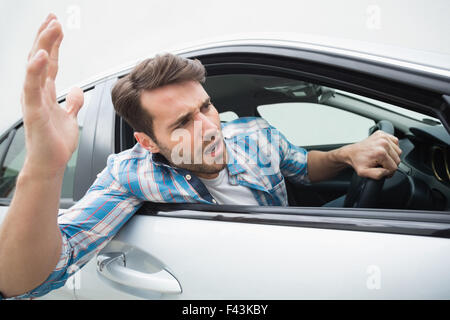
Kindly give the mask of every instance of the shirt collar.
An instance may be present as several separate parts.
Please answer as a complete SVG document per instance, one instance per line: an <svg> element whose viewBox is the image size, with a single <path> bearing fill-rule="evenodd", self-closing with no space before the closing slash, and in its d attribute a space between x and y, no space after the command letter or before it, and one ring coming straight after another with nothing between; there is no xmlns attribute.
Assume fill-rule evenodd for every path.
<svg viewBox="0 0 450 320"><path fill-rule="evenodd" d="M172 166L168 161L162 154L158 153L151 153L151 158L153 162L154 163L158 165L163 165L167 166L172 167Z"/></svg>

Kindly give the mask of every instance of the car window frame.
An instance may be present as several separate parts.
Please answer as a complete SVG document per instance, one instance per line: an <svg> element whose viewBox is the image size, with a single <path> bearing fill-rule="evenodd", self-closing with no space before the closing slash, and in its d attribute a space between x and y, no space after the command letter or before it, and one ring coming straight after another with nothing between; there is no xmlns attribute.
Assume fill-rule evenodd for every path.
<svg viewBox="0 0 450 320"><path fill-rule="evenodd" d="M115 152L115 122L114 124L115 113L111 99L111 93L112 85L116 79L115 77L102 79L95 83L95 93L91 99L89 108L86 112L86 118L90 119L83 129L79 142L80 144L77 159L77 167L75 173L73 205L82 198L96 179L97 175L106 165L107 156Z"/></svg>
<svg viewBox="0 0 450 320"><path fill-rule="evenodd" d="M186 219L209 220L225 223L240 223L274 225L279 225L291 227L302 227L318 229L324 229L393 234L411 236L420 236L450 239L450 212L444 211L409 210L395 209L349 208L323 207L290 207L268 206L207 204L195 203L158 203L145 201L136 214L139 215Z"/></svg>
<svg viewBox="0 0 450 320"><path fill-rule="evenodd" d="M6 143L5 148L2 154L0 154L0 168L2 168L4 163L5 162L7 153L13 140L16 133L17 129L15 126L14 128L8 131L1 137L0 138L0 144L4 142Z"/></svg>
<svg viewBox="0 0 450 320"><path fill-rule="evenodd" d="M17 121L10 127L6 131L0 138L0 141L5 141L6 139L10 141L7 142L8 145L0 156L0 164L3 168L3 165L7 155L15 136L18 129L23 126L23 120L21 119ZM5 206L9 206L11 202L12 198L0 197L0 205Z"/></svg>
<svg viewBox="0 0 450 320"><path fill-rule="evenodd" d="M293 67L296 62L288 61L280 65L276 59L282 60L285 58L275 55L265 56L259 52L253 54L258 57L254 60L248 53L242 56L231 51L226 52L215 50L201 50L180 54L185 57L199 59L207 70L208 76L233 73L246 73L257 68L256 73L295 78L321 84L338 89L405 107L410 102L406 94L407 89L415 88L410 82L402 83L396 83L399 88L390 88L384 83L369 89L361 86L359 78L355 76L355 71L349 72L344 67L338 71L326 64L314 63L310 69L309 64L300 60L297 66ZM386 209L365 209L322 207L315 208L297 207L282 207L266 208L262 206L255 206L255 210L269 209L275 212L286 212L293 209L298 211L299 215L312 210L321 212L321 218L336 219L333 215L337 212L361 212L374 214L379 213L385 214L402 212L402 215L393 215L389 220L410 223L410 218L416 214L421 214L423 219L433 222L433 214L443 214L447 218L449 213L445 211L429 211ZM185 207L167 209L175 204L167 204L144 202L144 206L135 214L156 215L169 211L181 213L173 215L172 217L184 218ZM120 137L127 125L120 117L116 115L111 104L110 112L115 115L115 134L115 153L119 152L131 147L130 145L125 146ZM193 210L199 210L206 206L205 210L216 216L216 213L230 215L228 221L240 222L232 212L225 213L228 208L223 205L204 205L196 203L192 205ZM360 71L360 76L368 77L363 84L370 84L381 79L376 79L374 75L367 75ZM112 76L114 79L113 83L130 72L131 68L119 72ZM421 89L422 99L430 93L430 99L436 102L436 92L432 93ZM247 109L248 114L244 115L235 112L240 116L257 116L253 109L250 113ZM377 217L372 217L371 221L375 224L383 222ZM399 80L408 78L402 73L398 78L394 78L391 82ZM203 219L199 215L192 214L191 219ZM148 205L154 206L147 213L143 213ZM245 206L235 206L240 210L246 210ZM270 61L267 65L262 61L266 58ZM244 61L233 61L236 57ZM422 100L415 105L421 104L425 107ZM339 79L339 74L344 74L343 78ZM349 217L342 216L338 219L345 219ZM374 232L386 232L381 229ZM359 114L368 118L366 114ZM217 221L222 220L219 215ZM246 214L251 215L251 211Z"/></svg>

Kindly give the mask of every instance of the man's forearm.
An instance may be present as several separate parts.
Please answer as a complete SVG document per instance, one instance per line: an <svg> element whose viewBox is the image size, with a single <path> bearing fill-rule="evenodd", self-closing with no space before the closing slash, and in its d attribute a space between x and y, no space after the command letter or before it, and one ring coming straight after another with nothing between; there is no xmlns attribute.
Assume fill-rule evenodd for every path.
<svg viewBox="0 0 450 320"><path fill-rule="evenodd" d="M344 147L326 152L318 151L308 151L308 159L307 163L309 180L312 182L317 182L333 178L340 171L345 168L349 166L348 157L347 153L349 145Z"/></svg>
<svg viewBox="0 0 450 320"><path fill-rule="evenodd" d="M314 151L308 152L308 159L307 164L308 172L308 176L311 182L316 182L334 177L338 172L346 167L351 166L359 176L372 179L379 179L392 176L396 171L401 160L400 156L402 152L399 146L398 138L380 131L378 131L362 141L339 148L328 152Z"/></svg>
<svg viewBox="0 0 450 320"><path fill-rule="evenodd" d="M79 132L77 120L77 115L84 102L83 91L79 88L72 88L66 98L66 108L61 108L56 99L55 81L58 70L58 53L63 36L62 27L54 14L49 14L39 28L28 58L21 99L27 156L24 166L17 180L15 193L9 210L0 228L0 291L6 296L15 296L35 288L48 278L58 263L62 248L62 239L57 220L62 183L65 168L77 146Z"/></svg>
<svg viewBox="0 0 450 320"><path fill-rule="evenodd" d="M62 247L61 234L57 222L57 216L64 170L42 171L26 163L17 180L15 193L9 209L0 229L0 292L6 296L13 296L24 293L40 285L50 274L58 262Z"/></svg>

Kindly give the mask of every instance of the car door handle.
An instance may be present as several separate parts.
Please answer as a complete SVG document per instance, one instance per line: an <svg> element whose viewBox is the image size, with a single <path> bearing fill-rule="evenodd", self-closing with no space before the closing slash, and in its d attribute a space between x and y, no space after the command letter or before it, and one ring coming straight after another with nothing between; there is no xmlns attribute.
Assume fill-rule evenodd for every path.
<svg viewBox="0 0 450 320"><path fill-rule="evenodd" d="M149 290L162 293L171 294L178 294L182 292L181 286L174 276L164 269L155 273L147 273L128 268L126 265L126 255L122 252L112 252L98 255L97 260L97 270L100 275L114 282L131 288Z"/></svg>

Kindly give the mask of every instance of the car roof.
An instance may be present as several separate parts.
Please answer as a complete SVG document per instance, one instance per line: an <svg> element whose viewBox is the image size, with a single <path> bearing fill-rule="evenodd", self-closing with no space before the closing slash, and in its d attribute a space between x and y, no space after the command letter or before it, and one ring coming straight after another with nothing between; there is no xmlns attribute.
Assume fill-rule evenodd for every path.
<svg viewBox="0 0 450 320"><path fill-rule="evenodd" d="M313 35L289 33L258 33L256 34L240 34L233 37L228 36L222 37L218 37L211 39L207 42L199 42L190 44L192 48L197 50L202 47L248 45L281 47L288 48L293 48L318 52L328 53L351 57L358 57L365 60L371 60L389 62L396 64L409 65L413 67L445 75L450 78L450 54L415 49L385 44L361 41L342 38L333 38ZM190 50L189 46L184 46L184 51Z"/></svg>
<svg viewBox="0 0 450 320"><path fill-rule="evenodd" d="M121 64L114 68L86 80L77 85L81 88L107 78L130 70L139 62L158 53L169 52L176 54L187 55L201 50L216 49L231 47L243 47L247 46L295 49L348 57L355 59L390 65L418 72L450 79L450 54L406 48L390 45L339 38L331 38L314 35L287 33L246 33L217 37L181 44L175 47L149 53L143 57L126 63ZM61 91L60 95L67 93L69 89Z"/></svg>

